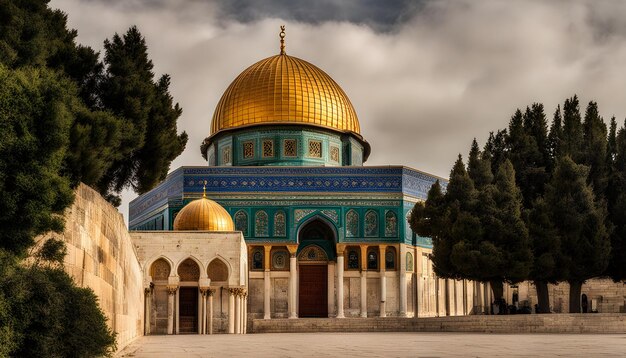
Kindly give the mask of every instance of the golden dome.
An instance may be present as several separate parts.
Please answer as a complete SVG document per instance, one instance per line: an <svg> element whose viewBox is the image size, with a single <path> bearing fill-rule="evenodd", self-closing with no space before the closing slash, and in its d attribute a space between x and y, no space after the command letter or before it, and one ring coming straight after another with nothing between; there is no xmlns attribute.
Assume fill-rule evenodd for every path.
<svg viewBox="0 0 626 358"><path fill-rule="evenodd" d="M217 203L204 197L203 198L195 200L186 205L177 215L173 223L174 230L214 231L234 231L234 225L231 217L223 207Z"/></svg>
<svg viewBox="0 0 626 358"><path fill-rule="evenodd" d="M300 124L318 126L345 132L360 134L360 127L356 113L347 95L330 76L317 67L301 59L282 53L257 62L242 72L229 86L218 103L212 120L211 135L226 129L256 125L279 124Z"/></svg>

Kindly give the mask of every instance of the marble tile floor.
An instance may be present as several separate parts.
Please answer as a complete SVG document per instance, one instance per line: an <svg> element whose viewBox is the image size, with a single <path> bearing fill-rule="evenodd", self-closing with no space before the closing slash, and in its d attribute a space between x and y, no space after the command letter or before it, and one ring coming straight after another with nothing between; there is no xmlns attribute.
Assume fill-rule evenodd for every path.
<svg viewBox="0 0 626 358"><path fill-rule="evenodd" d="M587 358L604 357L626 357L626 334L494 334L472 333L412 333L291 333L200 336L196 335L160 336L149 336L139 338L117 354L118 357L261 357L419 357L425 358L438 357L583 357Z"/></svg>

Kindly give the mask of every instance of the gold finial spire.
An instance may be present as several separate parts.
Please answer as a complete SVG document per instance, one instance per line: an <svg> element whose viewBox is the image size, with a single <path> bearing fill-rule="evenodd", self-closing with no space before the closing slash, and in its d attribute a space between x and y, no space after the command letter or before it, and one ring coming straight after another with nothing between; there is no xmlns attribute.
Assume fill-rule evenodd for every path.
<svg viewBox="0 0 626 358"><path fill-rule="evenodd" d="M206 198L206 187L207 181L205 180L203 184L204 184L203 187L203 198Z"/></svg>
<svg viewBox="0 0 626 358"><path fill-rule="evenodd" d="M281 42L280 49L280 53L281 55L285 55L286 54L285 49L285 39L284 41L285 35L285 26L283 25L280 26L281 31L279 35L280 37L280 44Z"/></svg>

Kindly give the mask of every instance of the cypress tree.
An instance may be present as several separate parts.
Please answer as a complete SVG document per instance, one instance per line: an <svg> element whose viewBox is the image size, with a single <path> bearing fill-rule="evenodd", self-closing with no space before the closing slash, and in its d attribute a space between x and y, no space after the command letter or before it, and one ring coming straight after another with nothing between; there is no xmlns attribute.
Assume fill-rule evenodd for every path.
<svg viewBox="0 0 626 358"><path fill-rule="evenodd" d="M622 281L626 281L626 250L626 125L620 128L617 134L614 134L616 125L614 126L615 121L612 119L611 128L611 134L609 137L609 147L613 157L612 164L612 172L610 178L610 183L608 186L607 201L609 216L614 227L610 237L611 243L611 256L606 274L617 282Z"/></svg>
<svg viewBox="0 0 626 358"><path fill-rule="evenodd" d="M170 83L169 76L165 75L154 83L153 63L148 57L145 40L137 28L133 26L122 36L116 35L110 40L105 40L105 55L106 73L100 85L100 97L103 107L124 120L122 130L123 134L118 152L119 156L111 165L98 184L101 193L106 193L107 198L114 203L119 205L119 198L112 192L118 192L129 185L140 194L150 190L156 183L167 175L171 161L183 151L187 140L187 133L176 134L176 121L182 112L178 105L173 105L173 101L168 92Z"/></svg>
<svg viewBox="0 0 626 358"><path fill-rule="evenodd" d="M563 156L568 155L574 162L579 163L583 160L583 130L579 106L579 100L575 94L573 97L565 101L563 109L563 126L560 150L559 156Z"/></svg>
<svg viewBox="0 0 626 358"><path fill-rule="evenodd" d="M587 180L592 186L595 196L597 200L604 200L605 193L608 179L608 170L606 161L607 153L607 129L603 120L599 115L596 102L591 101L588 105L585 114L583 125L583 152L581 165L582 163L589 167L589 175Z"/></svg>
<svg viewBox="0 0 626 358"><path fill-rule="evenodd" d="M551 160L550 162L551 164L549 172L552 172L554 167L556 164L556 158L560 157L562 153L562 145L563 137L562 120L560 104L555 111L549 133L548 138L548 144L549 152Z"/></svg>
<svg viewBox="0 0 626 358"><path fill-rule="evenodd" d="M491 171L491 164L488 156L481 152L478 146L476 139L473 140L468 158L468 164L467 171L469 176L472 180L476 188L479 189L493 182L493 175Z"/></svg>
<svg viewBox="0 0 626 358"><path fill-rule="evenodd" d="M546 191L546 203L556 232L561 242L562 263L560 269L570 285L570 297L569 308L571 313L580 313L580 297L582 284L588 279L601 275L607 267L610 251L610 244L608 235L605 225L606 212L595 200L592 188L586 182L588 171L587 166L575 164L567 155L559 160L552 179Z"/></svg>

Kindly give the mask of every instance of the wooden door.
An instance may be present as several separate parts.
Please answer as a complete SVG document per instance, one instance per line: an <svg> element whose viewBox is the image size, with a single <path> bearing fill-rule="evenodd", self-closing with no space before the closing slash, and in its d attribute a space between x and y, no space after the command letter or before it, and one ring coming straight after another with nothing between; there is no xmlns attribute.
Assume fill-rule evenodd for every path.
<svg viewBox="0 0 626 358"><path fill-rule="evenodd" d="M180 333L197 333L198 309L198 289L195 287L181 287L179 295L179 315Z"/></svg>
<svg viewBox="0 0 626 358"><path fill-rule="evenodd" d="M327 265L299 265L299 317L328 317L328 284L327 279L328 269Z"/></svg>

